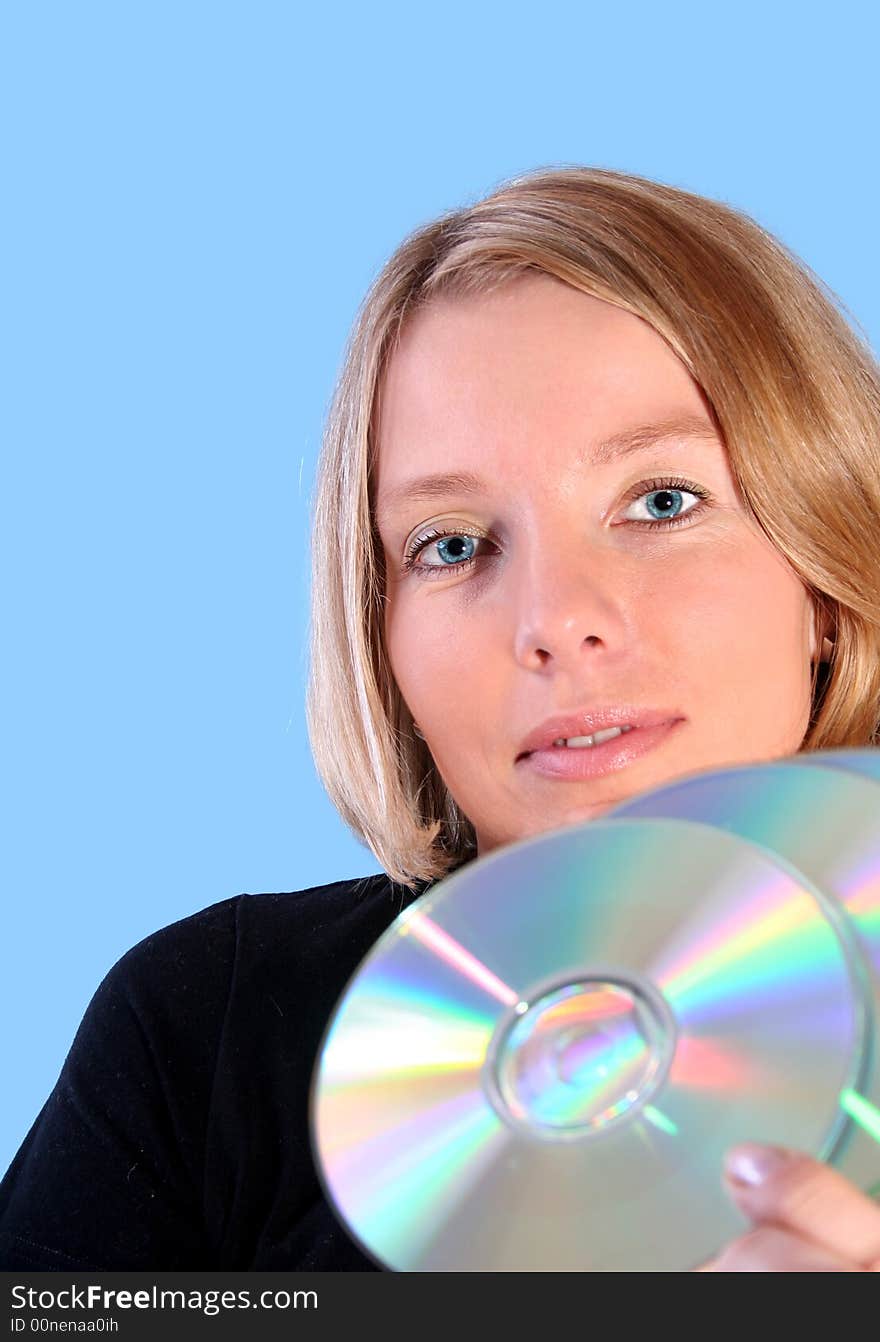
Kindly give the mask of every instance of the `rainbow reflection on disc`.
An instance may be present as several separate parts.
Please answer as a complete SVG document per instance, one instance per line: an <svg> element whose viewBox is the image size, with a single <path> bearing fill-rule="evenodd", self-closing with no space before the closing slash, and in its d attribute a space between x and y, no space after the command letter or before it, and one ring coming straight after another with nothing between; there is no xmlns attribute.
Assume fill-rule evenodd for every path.
<svg viewBox="0 0 880 1342"><path fill-rule="evenodd" d="M857 968L816 890L755 845L697 823L667 820L602 820L571 826L506 846L456 871L413 903L381 937L353 976L328 1025L313 1077L310 1117L316 1165L330 1203L366 1252L392 1270L687 1270L701 1265L747 1227L721 1184L722 1154L738 1141L756 1140L796 1147L827 1159L847 1135L849 1120L837 1104L841 1091L859 1082L867 1014Z"/></svg>
<svg viewBox="0 0 880 1342"><path fill-rule="evenodd" d="M840 769L860 774L880 782L880 747L868 747L866 748L844 748L810 752L802 756L805 762L835 769Z"/></svg>
<svg viewBox="0 0 880 1342"><path fill-rule="evenodd" d="M859 1087L840 1098L855 1120L847 1141L838 1148L832 1163L863 1190L874 1192L880 1178L880 1058L876 1034L880 1023L880 783L861 770L821 767L823 757L814 752L778 761L716 770L676 780L624 802L606 815L608 819L677 819L704 823L763 846L774 859L783 860L833 901L846 914L846 925L855 936L864 967L864 990L873 1010L864 1045L863 1076ZM844 751L824 754L864 757L872 752Z"/></svg>

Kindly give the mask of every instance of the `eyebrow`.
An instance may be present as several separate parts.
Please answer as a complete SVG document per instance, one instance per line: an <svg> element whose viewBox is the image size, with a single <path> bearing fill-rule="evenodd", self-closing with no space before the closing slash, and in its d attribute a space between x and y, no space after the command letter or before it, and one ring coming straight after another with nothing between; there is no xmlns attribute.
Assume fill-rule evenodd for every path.
<svg viewBox="0 0 880 1342"><path fill-rule="evenodd" d="M718 434L707 420L695 415L684 415L635 426L618 432L597 442L585 453L579 454L579 461L595 466L602 466L675 439L687 438L718 442ZM403 503L428 501L454 494L488 495L492 486L476 474L465 470L426 476L405 482L386 491L376 508L378 516L383 518Z"/></svg>

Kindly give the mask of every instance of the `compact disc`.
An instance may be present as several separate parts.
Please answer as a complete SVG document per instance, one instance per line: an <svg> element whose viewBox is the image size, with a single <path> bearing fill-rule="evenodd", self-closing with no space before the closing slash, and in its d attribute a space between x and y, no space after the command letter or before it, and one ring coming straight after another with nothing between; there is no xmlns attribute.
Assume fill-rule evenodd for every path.
<svg viewBox="0 0 880 1342"><path fill-rule="evenodd" d="M841 1102L854 1120L848 1140L838 1148L832 1163L865 1192L880 1193L880 1053L876 1031L880 1028L880 782L861 771L824 767L824 755L852 757L860 760L880 753L846 751L815 753L753 766L735 767L692 775L636 796L607 813L606 818L691 820L716 827L765 847L772 857L782 858L845 911L864 963L866 992L872 1007L873 1027L866 1036L864 1074L861 1087L841 1095Z"/></svg>
<svg viewBox="0 0 880 1342"><path fill-rule="evenodd" d="M331 1205L367 1253L390 1270L540 1271L687 1270L700 1266L747 1227L722 1185L722 1155L738 1141L755 1140L795 1147L827 1160L846 1137L850 1121L837 1102L842 1091L860 1084L868 1013L857 967L817 890L762 849L720 830L686 820L602 820L566 827L503 847L458 869L415 901L382 936L354 974L327 1027L313 1077L310 1117L316 1166Z"/></svg>
<svg viewBox="0 0 880 1342"><path fill-rule="evenodd" d="M853 772L880 781L880 747L868 747L866 748L845 748L810 752L804 756L804 760L810 763Z"/></svg>

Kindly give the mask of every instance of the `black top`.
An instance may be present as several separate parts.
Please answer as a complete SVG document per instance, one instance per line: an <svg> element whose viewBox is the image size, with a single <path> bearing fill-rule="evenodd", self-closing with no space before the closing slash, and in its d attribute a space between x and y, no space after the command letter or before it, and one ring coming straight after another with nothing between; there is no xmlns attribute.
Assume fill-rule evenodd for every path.
<svg viewBox="0 0 880 1342"><path fill-rule="evenodd" d="M411 892L382 874L289 893L242 894L211 905L146 937L120 958L100 984L84 1015L57 1082L0 1184L0 1268L48 1270L379 1270L350 1237L326 1202L315 1171L308 1130L309 1087L318 1049L333 1009L362 958L399 913L429 888L425 881Z"/></svg>

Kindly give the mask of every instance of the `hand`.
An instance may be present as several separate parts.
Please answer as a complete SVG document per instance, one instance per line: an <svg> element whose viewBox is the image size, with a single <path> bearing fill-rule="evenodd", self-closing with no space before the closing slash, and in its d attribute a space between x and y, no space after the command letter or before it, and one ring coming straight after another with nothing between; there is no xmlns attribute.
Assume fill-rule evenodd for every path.
<svg viewBox="0 0 880 1342"><path fill-rule="evenodd" d="M728 1245L721 1253L698 1271L880 1272L880 1206L837 1171L800 1152L750 1143L735 1147L726 1155L725 1185L737 1206L754 1223L753 1228Z"/></svg>

